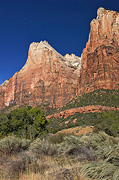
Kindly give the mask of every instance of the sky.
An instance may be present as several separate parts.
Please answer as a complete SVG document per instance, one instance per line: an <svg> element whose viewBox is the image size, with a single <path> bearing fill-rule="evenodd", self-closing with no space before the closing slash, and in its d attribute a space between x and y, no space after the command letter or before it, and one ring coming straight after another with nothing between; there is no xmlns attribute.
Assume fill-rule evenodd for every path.
<svg viewBox="0 0 119 180"><path fill-rule="evenodd" d="M19 71L24 65L27 59L29 46L33 42L39 42L42 40L48 41L50 45L63 55L67 53L71 54L72 53L80 57L83 49L84 49L88 40L90 29L90 23L92 19L96 18L97 14L97 8L102 7L114 10L119 12L119 0L0 0L0 84L6 80L11 78L15 72Z"/></svg>

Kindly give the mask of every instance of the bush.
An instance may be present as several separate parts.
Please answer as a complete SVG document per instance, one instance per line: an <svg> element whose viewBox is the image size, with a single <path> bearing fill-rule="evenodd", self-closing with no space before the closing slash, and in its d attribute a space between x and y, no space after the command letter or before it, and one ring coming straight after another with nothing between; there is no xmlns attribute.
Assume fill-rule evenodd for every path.
<svg viewBox="0 0 119 180"><path fill-rule="evenodd" d="M59 154L63 154L67 156L73 156L79 158L77 159L81 161L85 159L88 160L95 160L96 157L94 151L92 147L87 144L89 143L85 144L81 137L77 136L79 137L71 135L69 136L64 137L64 141L59 145L59 149L58 150Z"/></svg>
<svg viewBox="0 0 119 180"><path fill-rule="evenodd" d="M63 133L56 133L58 134L54 134L49 137L49 141L54 144L58 144L57 143L59 144L63 142L65 136L69 136L67 134Z"/></svg>
<svg viewBox="0 0 119 180"><path fill-rule="evenodd" d="M60 144L59 143L59 147L58 150L59 154L65 154L71 149L75 147L80 147L82 145L81 138L73 135L68 136L64 137L64 141Z"/></svg>
<svg viewBox="0 0 119 180"><path fill-rule="evenodd" d="M15 136L10 136L6 137L0 140L0 149L1 155L6 155L4 156L11 155L13 153L17 153L21 151L25 150L29 147L30 143L30 140L26 139L21 139Z"/></svg>
<svg viewBox="0 0 119 180"><path fill-rule="evenodd" d="M88 164L87 164L83 166L82 171L84 175L90 178L101 180L118 180L119 174L119 167L117 170L117 167L110 163L102 162L96 162L98 163L93 162Z"/></svg>
<svg viewBox="0 0 119 180"><path fill-rule="evenodd" d="M45 139L42 139L42 140L39 138L37 138L37 139L32 142L34 143L31 143L29 150L31 151L38 157L41 155L48 155L52 156L56 154L57 154L57 145L53 144L47 141L49 140Z"/></svg>
<svg viewBox="0 0 119 180"><path fill-rule="evenodd" d="M92 134L92 136L91 137L87 137L86 141L92 146L95 151L96 156L98 161L97 161L90 163L87 164L82 167L82 170L84 174L90 178L105 180L111 179L118 180L119 178L119 139L108 135L104 132L100 132L97 134Z"/></svg>
<svg viewBox="0 0 119 180"><path fill-rule="evenodd" d="M100 119L97 119L94 124L94 132L97 132L103 130L101 131L105 131L108 135L114 136L118 136L119 134L119 112L117 111L112 111L110 112L104 112L100 113Z"/></svg>
<svg viewBox="0 0 119 180"><path fill-rule="evenodd" d="M39 166L38 164L35 156L31 153L27 151L28 152L24 152L18 153L15 157L14 155L14 159L11 158L2 162L2 165L0 169L0 178L5 179L11 179L11 180L15 179L19 179L20 174L26 172L24 171L28 172L31 171L29 172L33 172L35 173L41 171L39 170Z"/></svg>
<svg viewBox="0 0 119 180"><path fill-rule="evenodd" d="M39 135L40 134L47 133L46 125L50 122L45 118L44 112L37 107L34 108L30 107L26 107L28 108L24 108L16 109L12 111L6 115L2 114L0 114L0 137L4 137L7 135L15 134L16 135L20 137L26 138L33 139Z"/></svg>

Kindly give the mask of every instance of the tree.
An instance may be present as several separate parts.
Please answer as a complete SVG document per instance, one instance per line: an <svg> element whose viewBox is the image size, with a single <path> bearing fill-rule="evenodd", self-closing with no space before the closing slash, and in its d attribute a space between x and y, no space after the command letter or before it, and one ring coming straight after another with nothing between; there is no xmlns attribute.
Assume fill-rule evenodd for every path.
<svg viewBox="0 0 119 180"><path fill-rule="evenodd" d="M2 114L0 114L0 129L1 133L0 136L3 137L10 134L14 134L21 137L28 138L32 139L36 137L40 134L47 132L46 125L47 125L49 121L45 118L44 112L37 107L33 108L28 106L29 107L24 108L16 109L12 111L6 115Z"/></svg>

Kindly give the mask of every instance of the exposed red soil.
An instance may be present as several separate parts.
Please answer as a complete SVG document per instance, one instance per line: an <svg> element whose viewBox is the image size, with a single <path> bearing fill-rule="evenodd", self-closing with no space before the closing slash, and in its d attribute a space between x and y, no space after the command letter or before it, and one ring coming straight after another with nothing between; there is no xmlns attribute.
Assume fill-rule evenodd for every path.
<svg viewBox="0 0 119 180"><path fill-rule="evenodd" d="M72 115L76 113L88 113L92 112L92 113L96 112L107 111L112 111L116 110L119 111L119 106L118 108L105 106L97 105L94 106L93 104L92 106L88 106L75 108L70 109L63 111L62 112L50 115L49 115L45 118L50 119L52 117L56 118L60 117L58 118L65 118L69 116L70 115Z"/></svg>

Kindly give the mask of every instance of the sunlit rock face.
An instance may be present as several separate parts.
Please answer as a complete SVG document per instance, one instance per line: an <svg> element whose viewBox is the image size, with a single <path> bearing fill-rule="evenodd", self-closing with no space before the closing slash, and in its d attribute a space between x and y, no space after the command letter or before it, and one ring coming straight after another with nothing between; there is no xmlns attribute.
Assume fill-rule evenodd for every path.
<svg viewBox="0 0 119 180"><path fill-rule="evenodd" d="M80 70L81 66L81 58L77 56L74 54L68 55L70 54L67 54L63 57L66 59L66 63L67 65L76 69L79 68Z"/></svg>
<svg viewBox="0 0 119 180"><path fill-rule="evenodd" d="M9 83L5 92L4 102L6 106L8 106L13 103L20 104L18 105L24 104L28 104L34 106L42 104L52 107L58 107L62 106L68 102L74 97L76 96L77 92L77 85L79 74L80 68L75 66L71 65L67 62L69 61L61 55L54 49L45 41L38 43L32 43L29 48L28 58L26 63L22 69L18 72L14 74L14 76L10 79ZM80 63L80 57L79 59L79 65Z"/></svg>
<svg viewBox="0 0 119 180"><path fill-rule="evenodd" d="M7 80L3 82L0 86L0 109L3 109L5 107L5 103L4 96L7 86L9 82L9 80Z"/></svg>
<svg viewBox="0 0 119 180"><path fill-rule="evenodd" d="M90 30L89 39L86 45L86 47L83 51L81 58L81 72L79 80L79 88L78 92L79 94L84 92L87 93L99 88L112 89L117 89L119 88L118 83L119 85L119 13L118 13L114 11L106 10L103 8L99 8L97 12L97 18L92 20L91 24L90 25L91 29Z"/></svg>
<svg viewBox="0 0 119 180"><path fill-rule="evenodd" d="M86 47L83 51L81 58L72 54L71 55L67 54L64 57L60 54L45 41L38 43L32 43L29 48L28 57L27 61L23 68L18 72L16 72L10 80L0 85L0 109L15 103L19 105L27 105L36 106L40 105L49 106L54 108L60 107L66 104L73 98L84 93L88 93L99 88L110 89L119 89L119 24L119 14L114 11L106 10L103 8L99 8L97 12L97 18L92 20L91 25L90 23L91 28L88 41Z"/></svg>

